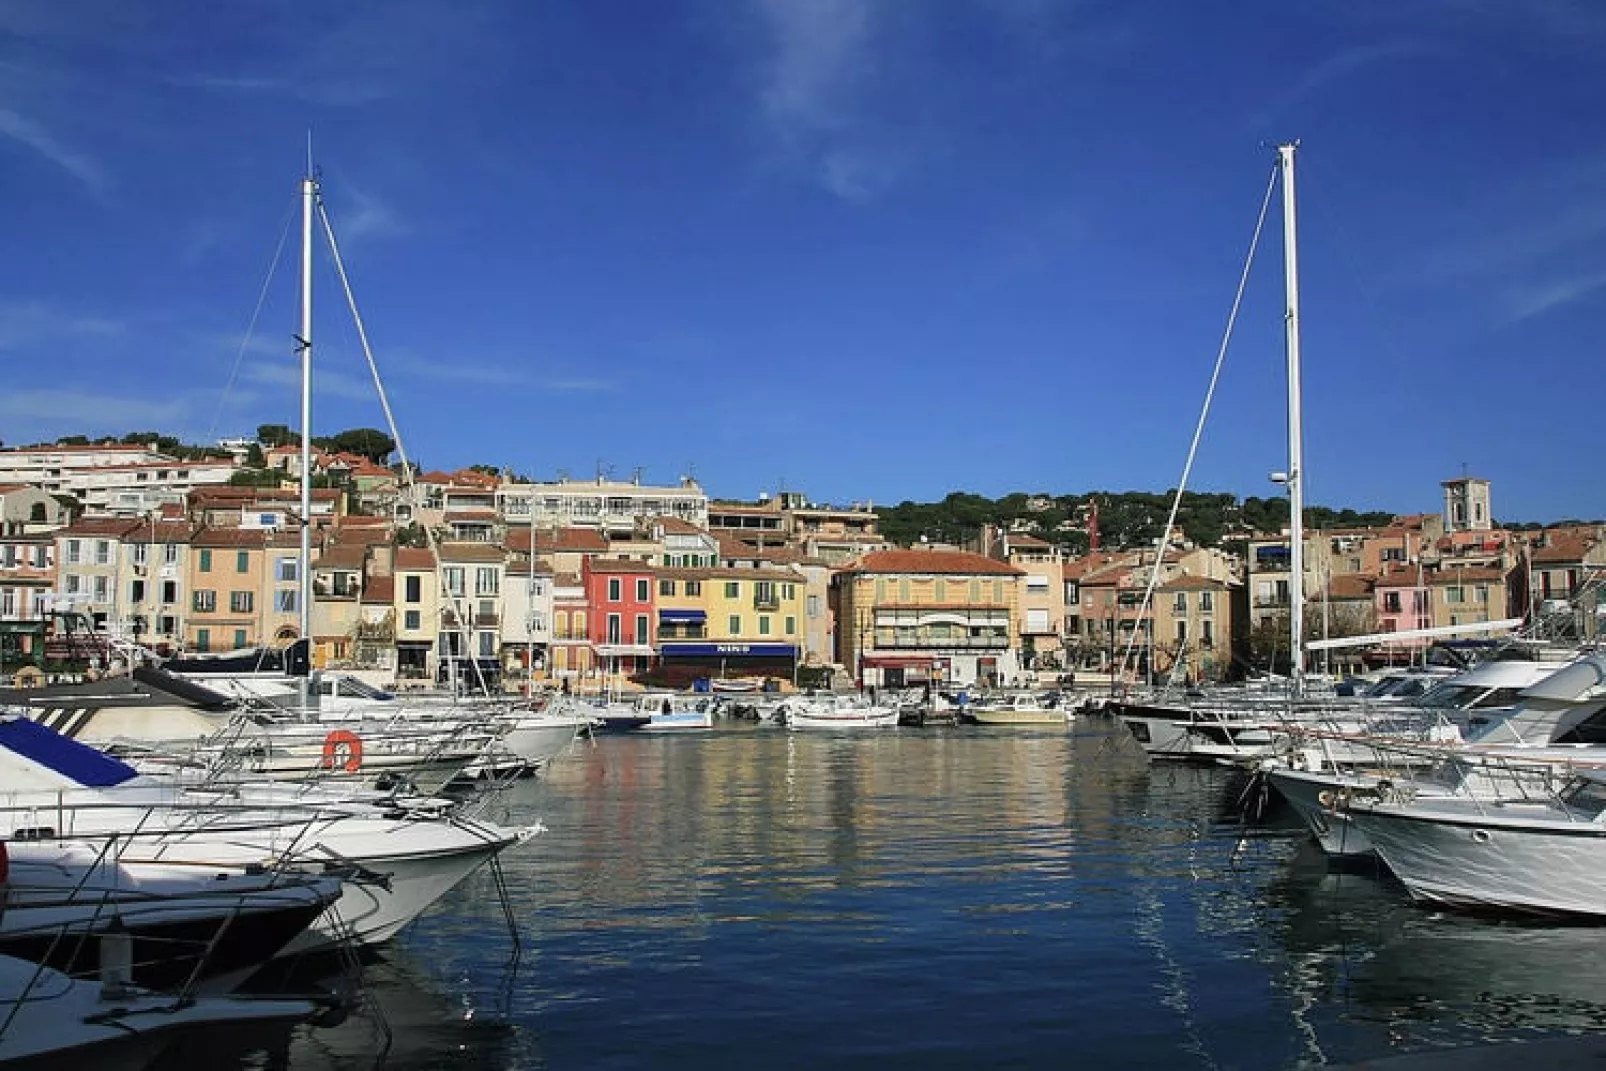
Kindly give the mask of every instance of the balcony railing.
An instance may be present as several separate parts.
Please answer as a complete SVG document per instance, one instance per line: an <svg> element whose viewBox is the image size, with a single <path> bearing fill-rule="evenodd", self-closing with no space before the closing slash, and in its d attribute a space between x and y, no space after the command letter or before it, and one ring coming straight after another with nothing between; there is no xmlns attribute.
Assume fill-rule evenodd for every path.
<svg viewBox="0 0 1606 1071"><path fill-rule="evenodd" d="M483 627L493 627L498 625L500 620L499 615L494 613L479 613L474 616L474 622L476 626Z"/></svg>
<svg viewBox="0 0 1606 1071"><path fill-rule="evenodd" d="M780 609L780 598L776 595L761 595L755 594L753 598L753 609L763 611L775 611Z"/></svg>
<svg viewBox="0 0 1606 1071"><path fill-rule="evenodd" d="M874 641L874 648L878 650L901 649L937 649L1005 650L1010 646L1008 636L974 637L950 637L916 636L912 637L877 637Z"/></svg>

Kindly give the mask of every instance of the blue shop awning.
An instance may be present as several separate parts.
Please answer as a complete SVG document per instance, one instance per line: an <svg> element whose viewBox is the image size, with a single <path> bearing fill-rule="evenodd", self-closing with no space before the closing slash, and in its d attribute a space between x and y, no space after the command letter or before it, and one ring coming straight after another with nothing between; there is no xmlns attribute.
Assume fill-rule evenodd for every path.
<svg viewBox="0 0 1606 1071"><path fill-rule="evenodd" d="M708 642L662 642L659 649L664 656L738 658L742 657L761 658L795 658L798 654L797 645L780 643Z"/></svg>
<svg viewBox="0 0 1606 1071"><path fill-rule="evenodd" d="M701 623L706 621L706 612L701 609L659 609L659 622L674 622Z"/></svg>

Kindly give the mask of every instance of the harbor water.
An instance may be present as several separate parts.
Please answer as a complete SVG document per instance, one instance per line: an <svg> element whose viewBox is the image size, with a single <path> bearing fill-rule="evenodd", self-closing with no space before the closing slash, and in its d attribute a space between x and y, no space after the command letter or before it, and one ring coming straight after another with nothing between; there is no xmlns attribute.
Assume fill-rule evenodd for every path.
<svg viewBox="0 0 1606 1071"><path fill-rule="evenodd" d="M487 816L515 824L541 819L548 832L503 858L509 900L523 946L516 959L494 873L469 880L361 970L370 1002L338 1026L242 1039L176 1055L173 1065L271 1068L431 1068L1155 1067L1268 1068L1347 1063L1412 1051L1606 1029L1606 930L1472 918L1413 906L1400 887L1372 869L1333 872L1260 785L1226 769L1151 765L1119 726L1092 717L1067 730L936 728L809 734L737 723L701 733L603 736L496 798Z"/></svg>

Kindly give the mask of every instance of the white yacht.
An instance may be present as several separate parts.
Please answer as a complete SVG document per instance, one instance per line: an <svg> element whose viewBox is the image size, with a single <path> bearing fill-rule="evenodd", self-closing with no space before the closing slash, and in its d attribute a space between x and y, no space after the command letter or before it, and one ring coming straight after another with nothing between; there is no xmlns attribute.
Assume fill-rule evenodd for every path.
<svg viewBox="0 0 1606 1071"><path fill-rule="evenodd" d="M1515 706L1485 715L1482 726L1463 742L1459 737L1436 745L1431 741L1369 737L1364 739L1366 766L1354 767L1327 762L1333 755L1319 739L1297 753L1304 767L1270 768L1268 778L1307 823L1325 851L1334 856L1365 855L1374 847L1343 805L1348 800L1405 785L1417 798L1474 797L1491 800L1546 791L1554 783L1556 771L1606 758L1597 745L1606 742L1606 655L1594 654L1557 669L1519 692Z"/></svg>
<svg viewBox="0 0 1606 1071"><path fill-rule="evenodd" d="M116 861L197 864L223 868L270 867L334 872L343 878L342 897L285 948L286 953L334 945L349 939L368 944L386 941L448 891L502 851L539 833L539 826L509 830L444 808L437 800L414 806L401 797L371 803L358 796L326 796L293 790L293 806L265 798L261 787L219 784L196 788L174 779L143 776L130 766L22 718L0 718L0 838L39 841L86 841L105 846Z"/></svg>
<svg viewBox="0 0 1606 1071"><path fill-rule="evenodd" d="M1582 773L1553 798L1485 800L1472 796L1352 800L1348 806L1350 818L1415 898L1462 907L1598 917L1606 916L1606 769Z"/></svg>

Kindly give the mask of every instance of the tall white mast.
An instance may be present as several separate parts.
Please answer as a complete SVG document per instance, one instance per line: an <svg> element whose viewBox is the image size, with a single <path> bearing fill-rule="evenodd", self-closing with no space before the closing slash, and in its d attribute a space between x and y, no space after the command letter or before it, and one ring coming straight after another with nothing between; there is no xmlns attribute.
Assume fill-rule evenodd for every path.
<svg viewBox="0 0 1606 1071"><path fill-rule="evenodd" d="M1286 306L1285 321L1287 372L1288 458L1287 485L1290 503L1290 640L1292 693L1297 696L1303 692L1304 660L1303 613L1304 607L1304 555L1302 429L1302 406L1294 160L1297 142L1277 146L1282 174Z"/></svg>
<svg viewBox="0 0 1606 1071"><path fill-rule="evenodd" d="M313 231L318 186L312 171L309 146L308 171L301 184L303 215L301 297L301 321L298 339L301 362L301 406L300 425L301 437L299 583L300 637L311 643L311 600L312 590L310 570L312 513L311 506L311 411Z"/></svg>

